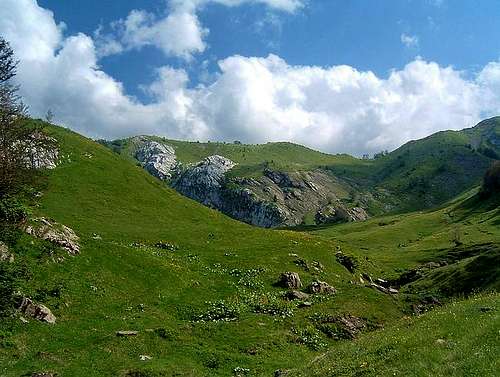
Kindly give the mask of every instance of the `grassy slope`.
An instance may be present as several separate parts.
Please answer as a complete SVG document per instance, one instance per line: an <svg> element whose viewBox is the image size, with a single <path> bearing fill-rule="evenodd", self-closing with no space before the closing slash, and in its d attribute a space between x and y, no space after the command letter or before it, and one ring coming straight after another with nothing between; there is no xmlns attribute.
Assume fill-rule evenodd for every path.
<svg viewBox="0 0 500 377"><path fill-rule="evenodd" d="M64 161L50 176L48 189L37 211L75 229L82 238L82 254L58 264L40 258L32 279L24 288L25 292L35 294L42 288L62 287L62 297L49 297L44 301L58 317L58 324L51 326L32 321L26 325L19 322L1 324L1 330L10 330L9 346L0 349L0 375L15 376L28 372L52 370L63 376L107 376L122 375L129 370L148 370L151 374L198 376L230 375L235 367L249 368L251 375L270 375L277 368L296 368L322 354L299 344L290 331L292 327L302 329L311 325L307 318L314 313L335 314L350 313L386 325L402 316L400 301L371 289L351 284L354 277L335 261L335 248L340 245L345 253L356 255L362 262L362 268L376 276L389 276L425 261L441 258L445 248L450 248L450 232L457 226L461 227L465 244L498 240L498 209L482 209L476 213L474 208L451 207L431 212L388 217L364 223L325 228L312 234L258 229L239 223L179 195L131 163L123 160L104 147L62 129L51 130L62 141ZM292 252L311 262L315 259L324 265L324 272L316 276L338 288L339 293L331 301L315 302L311 308L295 309L294 316L286 319L245 310L238 321L226 323L192 323L193 314L206 311L206 301L225 300L232 303L246 300L250 295L228 271L234 268L242 271L261 267L265 270L255 278L263 285L259 290L265 301L282 290L272 286L281 271L298 271L306 285L314 276L296 266ZM177 244L180 249L174 252L162 252L154 248L131 247L132 242L155 243L160 240ZM115 331L123 329L140 330L139 336L128 339L116 338ZM358 362L358 353L349 351L348 344L344 356L348 365ZM166 339L145 330L164 327ZM153 356L151 361L141 362L138 357L142 354ZM339 344L323 336L322 341L337 348ZM23 248L17 248L19 262L23 260ZM93 240L92 233L100 234L103 240ZM406 365L405 370L413 370L414 365ZM443 366L447 359L439 359Z"/></svg>
<svg viewBox="0 0 500 377"><path fill-rule="evenodd" d="M75 229L82 239L82 254L57 264L40 257L30 282L23 289L33 295L41 290L62 287L61 298L47 297L44 301L59 318L54 327L33 321L26 325L17 321L4 327L12 326L11 346L0 349L0 375L11 376L42 370L52 370L64 376L112 376L136 369L149 369L177 375L230 375L235 367L249 367L255 375L265 375L280 367L292 367L314 356L315 352L295 342L290 331L292 326L299 328L307 325L306 316L316 311L331 313L349 312L382 323L401 316L398 302L374 291L349 284L350 274L334 260L334 243L305 234L258 229L239 223L179 195L143 171L105 148L66 130L53 128L52 132L63 144L63 162L50 176L47 190L37 211ZM233 268L244 269L263 268L264 272L256 278L261 282L263 299L281 291L272 285L284 270L299 271L305 284L313 279L312 273L303 271L295 265L289 253L295 253L309 261L316 260L323 263L325 272L318 276L337 287L340 292L333 301L317 302L312 308L296 309L293 318L283 319L246 310L238 321L227 323L191 323L192 314L206 311L206 301L224 299L229 302L245 300L250 296L227 271ZM131 247L132 242L154 243L161 240L177 244L180 249L174 252L161 252L157 249ZM137 329L141 333L133 339L116 338L115 331L123 329ZM145 329L166 328L168 339L163 339ZM154 358L148 363L139 361L140 353ZM18 261L25 259L22 248L17 248ZM100 234L103 240L93 240L92 233Z"/></svg>
<svg viewBox="0 0 500 377"><path fill-rule="evenodd" d="M500 327L500 294L493 294L454 302L445 307L415 318L407 317L399 321L388 329L368 334L353 342L344 342L316 359L302 370L294 371L293 376L448 376L461 376L465 377L478 376L492 377L497 376L500 369L500 335L498 331Z"/></svg>

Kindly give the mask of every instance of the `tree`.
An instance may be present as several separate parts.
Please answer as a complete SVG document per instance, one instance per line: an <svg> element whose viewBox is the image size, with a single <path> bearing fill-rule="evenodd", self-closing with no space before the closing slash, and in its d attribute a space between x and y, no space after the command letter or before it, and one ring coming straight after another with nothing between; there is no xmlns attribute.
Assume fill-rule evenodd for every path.
<svg viewBox="0 0 500 377"><path fill-rule="evenodd" d="M483 179L483 184L481 190L481 196L486 198L500 192L500 161L495 161L487 171Z"/></svg>
<svg viewBox="0 0 500 377"><path fill-rule="evenodd" d="M18 191L24 182L28 182L35 174L36 169L40 167L40 156L54 155L56 148L55 140L44 135L40 127L29 125L27 121L27 108L23 103L18 93L19 87L13 84L11 80L15 77L18 63L14 56L14 52L7 41L0 37L0 198Z"/></svg>

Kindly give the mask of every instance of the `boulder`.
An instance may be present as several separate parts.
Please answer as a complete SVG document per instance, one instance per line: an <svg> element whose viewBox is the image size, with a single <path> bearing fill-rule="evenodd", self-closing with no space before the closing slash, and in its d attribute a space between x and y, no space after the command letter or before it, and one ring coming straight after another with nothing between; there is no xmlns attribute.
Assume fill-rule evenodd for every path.
<svg viewBox="0 0 500 377"><path fill-rule="evenodd" d="M14 256L9 250L7 245L0 241L0 262L8 262L12 263L14 260Z"/></svg>
<svg viewBox="0 0 500 377"><path fill-rule="evenodd" d="M296 290L290 290L292 291L288 291L285 296L288 300L307 300L309 297L310 296L306 293Z"/></svg>
<svg viewBox="0 0 500 377"><path fill-rule="evenodd" d="M331 286L327 283L322 281L314 281L308 286L308 291L313 294L334 294L337 292L335 288Z"/></svg>
<svg viewBox="0 0 500 377"><path fill-rule="evenodd" d="M29 234L35 237L43 239L53 243L67 250L70 255L75 255L80 253L79 238L71 228L42 217L42 218L33 219L32 222L24 226L24 230Z"/></svg>
<svg viewBox="0 0 500 377"><path fill-rule="evenodd" d="M119 337L123 337L136 336L138 333L138 331L128 330L119 330L121 331L117 331L116 334Z"/></svg>
<svg viewBox="0 0 500 377"><path fill-rule="evenodd" d="M286 272L280 275L280 285L286 288L298 289L298 288L302 287L302 284L299 276L298 273L294 272Z"/></svg>
<svg viewBox="0 0 500 377"><path fill-rule="evenodd" d="M135 158L140 162L144 169L154 176L162 180L170 180L178 167L174 148L169 145L154 141L141 139L142 145L136 150Z"/></svg>
<svg viewBox="0 0 500 377"><path fill-rule="evenodd" d="M45 306L41 304L37 304L33 302L30 298L23 297L17 309L22 313L28 316L47 323L52 324L56 323L56 318L49 309Z"/></svg>

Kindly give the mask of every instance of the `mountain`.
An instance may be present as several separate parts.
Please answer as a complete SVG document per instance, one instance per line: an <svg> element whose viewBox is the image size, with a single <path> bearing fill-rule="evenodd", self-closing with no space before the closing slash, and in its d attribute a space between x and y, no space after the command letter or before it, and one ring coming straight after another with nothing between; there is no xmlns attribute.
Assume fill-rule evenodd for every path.
<svg viewBox="0 0 500 377"><path fill-rule="evenodd" d="M483 174L493 160L500 157L500 117L484 120L472 129L439 132L424 139L410 142L390 153L380 153L373 159L359 159L346 155L332 155L321 153L292 143L270 143L262 145L186 142L144 136L101 143L130 160L135 160L151 173L184 195L239 220L262 227L294 226L301 225L366 220L369 216L430 208L444 203L462 192L479 184Z"/></svg>
<svg viewBox="0 0 500 377"><path fill-rule="evenodd" d="M30 220L17 231L0 232L3 253L7 250L13 256L0 261L0 277L7 283L9 271L16 271L16 293L23 296L20 314L0 320L0 376L28 375L95 376L256 376L328 373L338 368L340 375L358 375L365 370L373 375L383 375L395 368L403 375L418 370L434 375L446 375L448 364L461 353L453 373L488 375L495 366L496 340L481 333L498 325L498 294L456 303L452 300L471 293L498 290L498 255L500 239L500 210L497 196L480 198L477 187L437 209L406 214L398 214L338 225L326 224L292 231L264 229L244 224L185 197L148 173L130 157L123 158L104 146L70 131L46 125L46 132L59 141L59 160L56 168L47 172L29 201ZM260 146L189 144L170 142L182 165L222 153L222 147L234 152L225 158L241 163L223 176L247 170L247 176L265 177L259 161L277 150L272 171L289 172L286 167L304 166L308 173L316 166L353 163L353 169L382 162L357 160L347 156L329 156L288 144ZM438 356L424 369L415 355L430 356L421 350L438 339L407 335L419 333L434 325L436 338L444 337ZM312 162L277 159L281 155L302 149L316 158ZM463 350L469 344L480 344L481 357ZM249 164L242 165L244 147ZM79 243L78 249L64 239ZM361 352L356 345L367 345ZM221 158L216 163L227 167ZM181 176L187 172L179 167Z"/></svg>

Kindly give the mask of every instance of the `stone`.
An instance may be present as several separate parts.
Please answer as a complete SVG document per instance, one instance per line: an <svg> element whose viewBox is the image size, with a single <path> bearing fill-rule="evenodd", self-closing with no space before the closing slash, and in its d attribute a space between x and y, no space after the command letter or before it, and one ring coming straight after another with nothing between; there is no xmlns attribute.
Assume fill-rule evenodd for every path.
<svg viewBox="0 0 500 377"><path fill-rule="evenodd" d="M447 341L446 343L446 340L442 339L437 339L435 342L437 345L442 346L446 345Z"/></svg>
<svg viewBox="0 0 500 377"><path fill-rule="evenodd" d="M303 308L304 307L310 307L312 306L312 302L306 301L305 301L301 303L300 302L299 307Z"/></svg>
<svg viewBox="0 0 500 377"><path fill-rule="evenodd" d="M47 372L36 372L31 374L31 377L57 377L57 373Z"/></svg>
<svg viewBox="0 0 500 377"><path fill-rule="evenodd" d="M14 256L9 250L8 246L2 242L0 240L0 262L7 262L11 263L14 262Z"/></svg>
<svg viewBox="0 0 500 377"><path fill-rule="evenodd" d="M288 291L285 296L288 300L307 300L309 297L310 296L306 293L296 290L290 290L292 291Z"/></svg>
<svg viewBox="0 0 500 377"><path fill-rule="evenodd" d="M302 287L302 284L299 276L298 273L294 272L286 272L280 275L280 285L286 288L290 288L295 289Z"/></svg>
<svg viewBox="0 0 500 377"><path fill-rule="evenodd" d="M331 223L342 222L352 222L363 221L367 220L369 216L365 210L361 207L357 207L349 208L339 202L334 205L329 205L318 210L315 216L315 221L317 225L327 224Z"/></svg>
<svg viewBox="0 0 500 377"><path fill-rule="evenodd" d="M32 236L46 240L55 244L56 245L61 247L67 251L70 255L76 255L80 253L79 238L71 228L48 219L43 217L34 219L29 223L24 226L24 231Z"/></svg>
<svg viewBox="0 0 500 377"><path fill-rule="evenodd" d="M143 138L138 138L139 142L143 144L136 150L135 158L140 162L144 169L154 176L162 180L170 180L174 174L175 175L178 165L174 148L169 145L155 141L147 140Z"/></svg>
<svg viewBox="0 0 500 377"><path fill-rule="evenodd" d="M140 360L143 361L147 361L152 359L152 357L148 355L139 355Z"/></svg>
<svg viewBox="0 0 500 377"><path fill-rule="evenodd" d="M331 286L327 283L322 281L314 281L309 285L308 290L309 292L315 294L334 294L337 292L335 288Z"/></svg>
<svg viewBox="0 0 500 377"><path fill-rule="evenodd" d="M22 297L19 305L16 309L25 315L41 321L46 323L53 324L56 322L56 318L51 311L47 307L42 304L37 304L33 302L30 298Z"/></svg>
<svg viewBox="0 0 500 377"><path fill-rule="evenodd" d="M290 371L282 369L279 369L274 371L274 377L283 377L288 375Z"/></svg>
<svg viewBox="0 0 500 377"><path fill-rule="evenodd" d="M134 336L138 335L138 331L128 330L119 330L121 331L117 331L116 334L119 337L125 337Z"/></svg>

